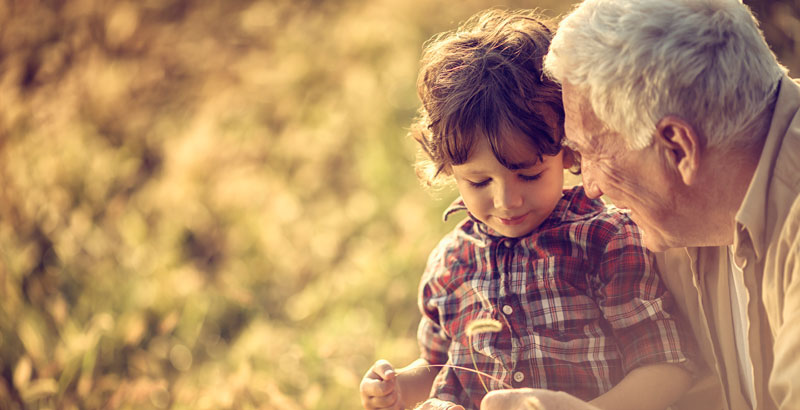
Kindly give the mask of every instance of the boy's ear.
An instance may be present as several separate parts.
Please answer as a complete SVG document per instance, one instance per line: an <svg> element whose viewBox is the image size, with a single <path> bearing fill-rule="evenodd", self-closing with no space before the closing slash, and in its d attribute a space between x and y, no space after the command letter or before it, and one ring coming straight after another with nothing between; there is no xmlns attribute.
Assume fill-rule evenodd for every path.
<svg viewBox="0 0 800 410"><path fill-rule="evenodd" d="M702 151L702 146L699 134L693 126L678 116L669 115L662 118L656 126L656 132L654 136L654 143L662 149L669 166L677 171L686 185L692 185L698 176Z"/></svg>

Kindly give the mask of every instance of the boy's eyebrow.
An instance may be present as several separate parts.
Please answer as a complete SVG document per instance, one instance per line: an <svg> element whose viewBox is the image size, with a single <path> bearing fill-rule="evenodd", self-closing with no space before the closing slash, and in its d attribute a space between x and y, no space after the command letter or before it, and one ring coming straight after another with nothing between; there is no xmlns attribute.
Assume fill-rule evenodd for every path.
<svg viewBox="0 0 800 410"><path fill-rule="evenodd" d="M508 169L513 170L526 169L532 167L538 163L541 162L537 159L534 160L517 163L510 163Z"/></svg>
<svg viewBox="0 0 800 410"><path fill-rule="evenodd" d="M534 160L517 163L510 163L507 168L510 170L517 170L530 168L540 163L539 159L534 159ZM484 174L488 171L481 169L477 169L466 168L462 172L466 174L473 175L479 175Z"/></svg>

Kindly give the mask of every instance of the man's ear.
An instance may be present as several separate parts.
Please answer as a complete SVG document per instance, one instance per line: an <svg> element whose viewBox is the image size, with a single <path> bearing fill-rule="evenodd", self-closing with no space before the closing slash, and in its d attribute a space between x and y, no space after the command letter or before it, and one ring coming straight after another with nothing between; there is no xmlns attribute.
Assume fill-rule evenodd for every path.
<svg viewBox="0 0 800 410"><path fill-rule="evenodd" d="M563 158L562 160L564 169L569 169L576 165L577 160L575 152L568 148L564 146L562 147L563 153Z"/></svg>
<svg viewBox="0 0 800 410"><path fill-rule="evenodd" d="M656 126L656 133L654 137L654 143L662 149L669 164L680 174L685 185L692 185L698 176L702 151L702 146L699 134L695 128L680 117L670 115L662 118Z"/></svg>

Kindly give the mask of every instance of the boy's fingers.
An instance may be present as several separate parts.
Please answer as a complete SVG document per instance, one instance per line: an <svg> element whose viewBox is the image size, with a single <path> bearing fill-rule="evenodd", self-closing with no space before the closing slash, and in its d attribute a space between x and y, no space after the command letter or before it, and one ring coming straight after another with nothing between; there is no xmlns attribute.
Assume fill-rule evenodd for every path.
<svg viewBox="0 0 800 410"><path fill-rule="evenodd" d="M455 404L451 402L438 399L434 398L430 398L423 403L418 407L415 408L415 410L465 410L463 406Z"/></svg>
<svg viewBox="0 0 800 410"><path fill-rule="evenodd" d="M365 394L369 396L377 397L386 396L393 392L395 387L395 383L374 379L364 378L366 379L362 379L361 386L360 390Z"/></svg>
<svg viewBox="0 0 800 410"><path fill-rule="evenodd" d="M369 398L369 403L373 406L378 409L393 409L397 407L396 406L398 399L397 395L392 394L390 395Z"/></svg>
<svg viewBox="0 0 800 410"><path fill-rule="evenodd" d="M362 398L362 405L364 409L371 410L404 410L399 405L396 399L392 403L390 400L386 400L387 397L377 398L376 397ZM392 404L385 404L390 402Z"/></svg>
<svg viewBox="0 0 800 410"><path fill-rule="evenodd" d="M377 361L373 367L373 371L383 380L388 380L396 377L396 373L392 365L387 361L382 359Z"/></svg>

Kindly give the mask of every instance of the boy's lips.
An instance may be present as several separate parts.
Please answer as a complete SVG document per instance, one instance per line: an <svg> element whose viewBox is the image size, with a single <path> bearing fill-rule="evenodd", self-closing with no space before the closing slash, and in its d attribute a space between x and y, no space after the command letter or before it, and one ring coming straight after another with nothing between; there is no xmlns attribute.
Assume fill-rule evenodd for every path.
<svg viewBox="0 0 800 410"><path fill-rule="evenodd" d="M509 218L507 218L497 217L497 218L502 224L507 225L516 225L522 223L526 218L529 214L530 213L526 213L521 215Z"/></svg>

